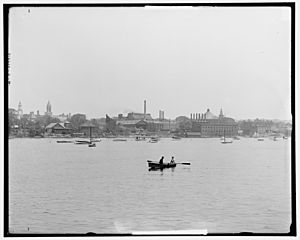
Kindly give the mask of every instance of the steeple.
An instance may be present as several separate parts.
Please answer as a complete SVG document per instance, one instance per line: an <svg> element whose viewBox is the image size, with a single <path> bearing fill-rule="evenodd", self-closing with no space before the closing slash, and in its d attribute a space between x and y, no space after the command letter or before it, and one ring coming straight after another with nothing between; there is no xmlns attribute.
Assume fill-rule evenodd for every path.
<svg viewBox="0 0 300 240"><path fill-rule="evenodd" d="M20 101L19 100L18 109L18 119L22 118L23 114L22 105Z"/></svg>
<svg viewBox="0 0 300 240"><path fill-rule="evenodd" d="M224 116L222 109L223 108L221 108L219 116L219 118L223 118Z"/></svg>
<svg viewBox="0 0 300 240"><path fill-rule="evenodd" d="M18 111L21 110L22 110L22 105L20 101L19 102L18 107Z"/></svg>
<svg viewBox="0 0 300 240"><path fill-rule="evenodd" d="M46 115L52 115L51 109L51 105L49 100L46 107Z"/></svg>

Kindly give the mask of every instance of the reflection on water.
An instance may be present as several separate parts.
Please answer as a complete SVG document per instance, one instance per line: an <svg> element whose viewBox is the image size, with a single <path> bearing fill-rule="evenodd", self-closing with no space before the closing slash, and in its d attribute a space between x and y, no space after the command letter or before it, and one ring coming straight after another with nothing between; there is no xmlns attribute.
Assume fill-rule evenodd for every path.
<svg viewBox="0 0 300 240"><path fill-rule="evenodd" d="M253 139L242 139L229 145L220 144L220 139L183 139L179 141L164 138L156 144L148 144L144 141L134 141L134 139L121 143L114 142L109 138L97 143L97 148L90 148L85 145L59 144L53 139L10 139L9 144L9 227L11 232L60 233L109 233L141 231L157 231L206 229L210 232L288 232L291 221L290 190L290 143L286 140L260 142ZM178 164L175 168L149 171L147 160L158 161L163 154L168 161L174 155L177 162L190 162L191 166Z"/></svg>

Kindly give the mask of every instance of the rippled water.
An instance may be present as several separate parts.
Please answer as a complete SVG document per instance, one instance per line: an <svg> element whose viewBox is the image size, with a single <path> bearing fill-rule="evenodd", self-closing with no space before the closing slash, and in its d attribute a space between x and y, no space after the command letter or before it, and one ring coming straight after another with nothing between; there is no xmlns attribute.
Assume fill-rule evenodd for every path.
<svg viewBox="0 0 300 240"><path fill-rule="evenodd" d="M250 231L260 233L288 232L291 222L290 165L290 140L273 141L269 139L259 143L256 139L243 138L231 144L221 144L219 139L183 139L179 141L164 139L157 143L138 142L130 139L126 142L114 142L110 139L104 139L94 148L82 145L56 143L56 139L9 139L9 232L20 233L84 233L88 232L105 233L127 233L136 231L185 230L206 229L210 232L233 232ZM163 154L168 161L174 155L177 162L190 162L191 166L179 165L174 169L168 169L161 171L148 171L146 159L158 160Z"/></svg>

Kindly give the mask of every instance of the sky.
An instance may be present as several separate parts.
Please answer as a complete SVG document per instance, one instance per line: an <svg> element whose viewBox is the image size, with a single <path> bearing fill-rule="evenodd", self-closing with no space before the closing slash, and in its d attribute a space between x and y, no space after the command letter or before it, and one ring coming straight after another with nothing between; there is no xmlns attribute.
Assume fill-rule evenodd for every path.
<svg viewBox="0 0 300 240"><path fill-rule="evenodd" d="M291 120L291 75L290 9L286 7L236 7L158 8L58 7L17 7L10 10L9 19L9 41L10 63L9 107L16 109L20 100L24 113L38 110L44 114L47 102L51 102L53 114L70 113L84 113L89 118L99 118L107 115L116 116L120 113L125 114L129 112L143 112L144 99L147 101L147 113L151 113L152 117L157 118L160 110L164 110L165 117L173 119L179 116L188 116L192 113L205 113L208 108L217 116L222 108L225 116L237 119L252 119L257 118Z"/></svg>

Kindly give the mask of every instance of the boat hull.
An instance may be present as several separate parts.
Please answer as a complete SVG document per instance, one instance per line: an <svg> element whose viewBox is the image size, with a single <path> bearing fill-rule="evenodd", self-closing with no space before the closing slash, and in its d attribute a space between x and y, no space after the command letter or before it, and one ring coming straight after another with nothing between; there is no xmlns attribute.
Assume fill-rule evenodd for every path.
<svg viewBox="0 0 300 240"><path fill-rule="evenodd" d="M89 141L81 140L77 140L76 139L75 144L91 144L91 142Z"/></svg>
<svg viewBox="0 0 300 240"><path fill-rule="evenodd" d="M234 142L232 141L223 141L220 143L225 144L229 144Z"/></svg>
<svg viewBox="0 0 300 240"><path fill-rule="evenodd" d="M167 163L159 164L158 162L154 162L148 161L148 166L151 168L158 168L162 169L167 168L172 168L176 167L176 163Z"/></svg>

